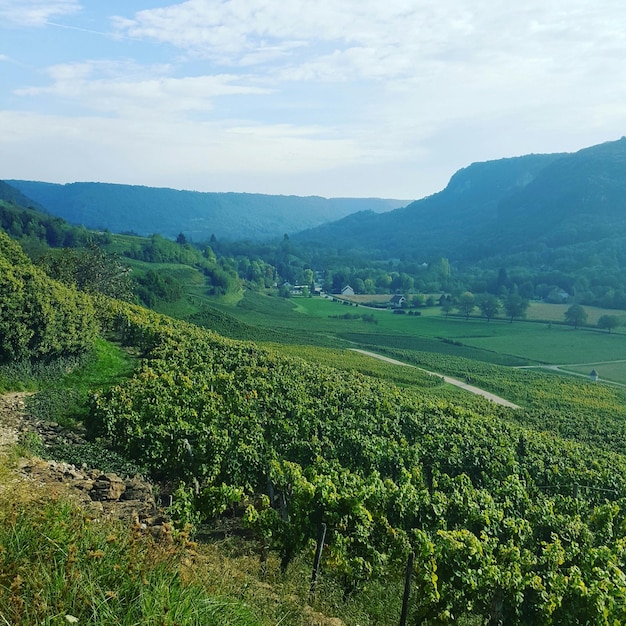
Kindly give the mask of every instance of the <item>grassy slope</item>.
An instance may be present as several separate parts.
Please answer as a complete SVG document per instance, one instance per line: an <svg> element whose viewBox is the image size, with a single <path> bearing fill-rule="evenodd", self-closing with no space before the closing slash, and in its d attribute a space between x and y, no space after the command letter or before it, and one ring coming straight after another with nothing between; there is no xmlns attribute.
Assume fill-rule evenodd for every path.
<svg viewBox="0 0 626 626"><path fill-rule="evenodd" d="M158 543L138 529L110 521L96 522L63 496L52 497L43 489L17 479L14 467L15 449L10 457L0 455L0 473L3 485L11 484L11 488L0 491L0 623L22 626L70 623L73 617L80 624L106 624L114 626L145 624L204 626L268 626L280 623L286 626L309 626L331 622L307 604L309 564L300 560L292 567L288 578L279 576L277 559L270 557L267 579L259 578L257 546L229 540L201 545L190 542L185 533L176 534L170 543ZM357 602L343 600L336 590L322 585L316 609L343 616L349 623L356 623L364 616Z"/></svg>

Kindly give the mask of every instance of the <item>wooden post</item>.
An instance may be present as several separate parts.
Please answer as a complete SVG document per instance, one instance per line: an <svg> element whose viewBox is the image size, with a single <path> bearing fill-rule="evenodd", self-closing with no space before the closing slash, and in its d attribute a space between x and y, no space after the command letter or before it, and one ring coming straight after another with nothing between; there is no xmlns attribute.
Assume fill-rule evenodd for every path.
<svg viewBox="0 0 626 626"><path fill-rule="evenodd" d="M319 569L326 533L326 524L322 523L318 532L317 545L315 554L312 574L310 586L310 594L311 596L315 593L315 588L318 576Z"/></svg>
<svg viewBox="0 0 626 626"><path fill-rule="evenodd" d="M406 626L406 623L408 611L408 606L410 595L410 588L413 569L414 559L415 555L412 551L409 555L405 575L405 584L401 616L400 621L400 626Z"/></svg>
<svg viewBox="0 0 626 626"><path fill-rule="evenodd" d="M265 579L267 571L267 563L269 548L269 541L267 537L263 536L261 543L260 568L260 575L261 579Z"/></svg>

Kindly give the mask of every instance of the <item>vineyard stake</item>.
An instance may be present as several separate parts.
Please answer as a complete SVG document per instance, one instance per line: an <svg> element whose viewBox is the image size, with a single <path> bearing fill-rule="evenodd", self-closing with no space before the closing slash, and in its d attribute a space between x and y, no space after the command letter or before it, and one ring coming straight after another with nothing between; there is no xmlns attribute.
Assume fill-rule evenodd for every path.
<svg viewBox="0 0 626 626"><path fill-rule="evenodd" d="M325 539L326 531L326 524L322 523L319 530L318 534L317 543L312 574L310 585L310 595L312 596L314 593L317 580L322 553Z"/></svg>
<svg viewBox="0 0 626 626"><path fill-rule="evenodd" d="M411 577L412 577L414 558L415 556L413 552L411 552L408 558L405 576L405 583L403 599L402 610L400 621L400 626L405 626L407 618L410 593Z"/></svg>
<svg viewBox="0 0 626 626"><path fill-rule="evenodd" d="M260 578L265 579L267 571L267 563L269 548L269 542L267 537L263 536L261 544L261 555L260 560L261 564L260 571Z"/></svg>

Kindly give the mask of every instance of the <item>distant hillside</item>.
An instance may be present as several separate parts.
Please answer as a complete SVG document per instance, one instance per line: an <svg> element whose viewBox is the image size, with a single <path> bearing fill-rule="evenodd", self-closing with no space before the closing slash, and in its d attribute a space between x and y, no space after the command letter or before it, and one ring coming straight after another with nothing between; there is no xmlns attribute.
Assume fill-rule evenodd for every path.
<svg viewBox="0 0 626 626"><path fill-rule="evenodd" d="M43 211L43 207L21 192L15 187L5 182L0 181L0 200L21 207L26 207L35 209L39 211Z"/></svg>
<svg viewBox="0 0 626 626"><path fill-rule="evenodd" d="M441 256L457 261L477 261L497 255L509 255L543 247L555 247L626 236L626 137L569 154L532 155L473 164L457 172L443 191L385 214L362 213L295 235L292 240L339 248L343 253L368 251L382 258L397 257L425 259Z"/></svg>
<svg viewBox="0 0 626 626"><path fill-rule="evenodd" d="M141 235L160 234L167 237L175 237L181 232L194 241L208 240L212 234L219 238L260 240L279 237L340 219L352 213L364 210L379 212L388 211L407 204L404 200L305 197L234 193L210 193L138 186L82 182L63 185L32 181L12 180L8 183L43 206L47 211L72 223L95 229L107 229L113 232L134 232Z"/></svg>

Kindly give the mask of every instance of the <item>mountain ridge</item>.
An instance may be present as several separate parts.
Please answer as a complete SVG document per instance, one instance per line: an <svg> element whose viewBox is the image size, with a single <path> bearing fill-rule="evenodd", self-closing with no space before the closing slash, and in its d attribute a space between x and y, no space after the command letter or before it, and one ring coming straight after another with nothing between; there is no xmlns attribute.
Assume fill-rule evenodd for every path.
<svg viewBox="0 0 626 626"><path fill-rule="evenodd" d="M456 261L476 261L486 256L522 250L529 246L553 243L566 239L571 243L588 240L590 231L598 231L600 217L616 227L605 232L606 236L626 235L626 137L571 153L536 154L471 164L455 173L442 191L384 214L365 214L347 216L341 220L299 233L293 239L303 243L340 247L344 251L371 250L381 258L393 256L429 258L444 256Z"/></svg>
<svg viewBox="0 0 626 626"><path fill-rule="evenodd" d="M229 192L202 192L159 187L92 182L80 182L60 184L39 181L7 180L7 183L45 207L47 211L72 223L95 229L106 229L116 232L135 232L141 235L159 234L173 239L181 232L192 240L208 240L213 234L220 238L261 240L279 237L332 221L364 208L386 211L404 205L406 200L371 198L323 198L319 196L268 195L264 194Z"/></svg>

